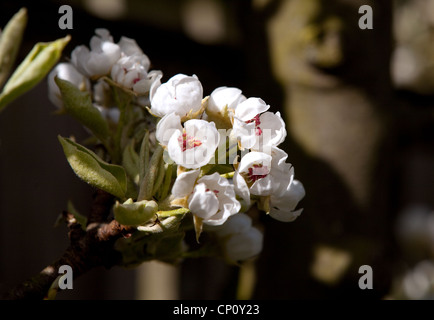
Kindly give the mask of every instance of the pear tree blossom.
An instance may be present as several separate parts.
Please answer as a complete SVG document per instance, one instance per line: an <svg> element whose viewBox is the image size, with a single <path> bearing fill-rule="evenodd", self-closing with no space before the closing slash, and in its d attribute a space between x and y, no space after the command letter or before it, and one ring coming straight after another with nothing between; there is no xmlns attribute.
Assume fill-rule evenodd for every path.
<svg viewBox="0 0 434 320"><path fill-rule="evenodd" d="M255 258L263 249L263 239L259 219L252 220L253 206L270 217L283 222L293 222L303 211L297 208L305 193L302 183L295 179L293 166L287 162L288 154L278 147L286 137L285 125L279 112L273 113L270 106L258 97L247 98L238 87L219 86L208 95L204 95L202 84L196 75L175 74L162 84L163 72L150 69L151 61L134 39L122 36L116 44L107 29L97 29L90 42L90 48L83 45L72 50L71 63L60 63L48 77L49 95L53 103L60 107L64 101L68 102L68 112L85 125L91 135L85 146L71 139L59 137L67 159L77 176L91 185L113 195L116 201L113 205L114 219L134 230L131 236L119 239L116 245L126 265L133 265L150 258L177 261L186 257L213 253L232 265ZM183 238L188 229L194 231L198 244L202 247L196 252L185 244ZM65 90L63 82L56 80L56 76L74 85ZM96 152L86 148L94 144ZM209 238L201 234L212 233Z"/></svg>
<svg viewBox="0 0 434 320"><path fill-rule="evenodd" d="M178 165L192 169L198 168L207 164L213 157L218 146L220 137L214 123L198 119L192 119L185 122L182 127L180 117L174 113L170 113L162 118L157 124L156 133L156 137L160 143L166 147L170 158Z"/></svg>
<svg viewBox="0 0 434 320"><path fill-rule="evenodd" d="M202 85L197 76L189 76L182 74L177 74L171 78L165 83L161 84L160 78L153 83L150 93L151 107L151 112L158 117L162 117L172 112L182 117L184 117L192 113L196 113L200 111L202 107L203 90Z"/></svg>
<svg viewBox="0 0 434 320"><path fill-rule="evenodd" d="M284 141L286 134L285 124L279 112L274 113L266 111L271 107L259 98L249 98L237 106L233 118L233 129L232 134L240 139L240 147L250 149L257 151L269 152L270 148L277 146Z"/></svg>
<svg viewBox="0 0 434 320"><path fill-rule="evenodd" d="M235 111L235 110L240 103L246 100L246 97L242 93L240 89L233 87L229 87L223 86L215 89L210 95L207 109L207 113L223 113L224 109L231 110Z"/></svg>
<svg viewBox="0 0 434 320"><path fill-rule="evenodd" d="M301 213L302 209L294 211L298 203L305 196L305 191L302 184L298 181L294 179L294 169L292 165L286 162L288 155L282 150L276 147L272 147L271 155L265 153L253 151L248 153L242 158L234 175L234 184L236 192L248 203L250 203L251 195L265 198L266 204L265 208L268 212L270 216L278 220L289 222L295 220Z"/></svg>
<svg viewBox="0 0 434 320"><path fill-rule="evenodd" d="M107 29L99 28L91 38L88 46L78 45L63 62L58 62L62 51L71 36L37 46L24 63L29 70L13 73L1 93L0 110L20 93L29 90L28 72L40 73L30 77L32 84L39 78L47 77L49 99L61 112L57 114L70 116L85 128L88 136L79 142L72 132L70 137L57 136L67 160L77 177L95 189L94 204L88 217L81 215L70 202L62 213L62 219L68 223L71 245L67 252L68 262L76 262L70 255L98 255L113 254L113 257L99 256L86 260L96 264L111 264L126 267L136 266L145 261L156 260L176 264L189 257L215 256L237 265L259 255L263 247L263 237L260 219L251 219L254 215L265 214L280 221L291 222L302 213L297 207L305 194L302 183L294 178L294 168L287 162L288 154L277 147L286 137L285 125L279 113L269 111L270 107L260 98L247 98L237 87L219 86L207 96L197 75L175 74L162 84L163 74L160 70L150 70L151 61L135 40L123 35L117 43ZM40 286L49 290L42 295L51 298L57 289L56 277ZM195 232L197 247L189 246L186 235ZM13 37L7 43L14 44Z"/></svg>
<svg viewBox="0 0 434 320"><path fill-rule="evenodd" d="M144 94L149 91L148 70L149 70L150 62L149 58L144 54L140 55L136 54L134 55L121 57L113 66L111 70L111 78L116 82L122 85L126 88L131 89L136 92Z"/></svg>
<svg viewBox="0 0 434 320"><path fill-rule="evenodd" d="M215 89L213 91L210 95L207 104L204 115L209 119L218 123L221 128L229 129L232 128L232 120L235 110L240 103L246 100L246 97L242 93L242 92L239 88L222 86Z"/></svg>
<svg viewBox="0 0 434 320"><path fill-rule="evenodd" d="M217 172L210 175L206 175L198 179L200 172L199 170L191 170L180 174L177 178L172 189L172 193L175 198L186 198L188 207L195 216L201 218L204 224L213 225L221 225L231 216L239 212L241 206L236 197L233 185L225 178L221 177Z"/></svg>
<svg viewBox="0 0 434 320"><path fill-rule="evenodd" d="M71 54L71 60L72 62L80 72L88 77L95 77L109 74L112 67L121 56L121 47L113 42L113 38L110 34L108 30L100 28L95 30L96 36L93 36L90 41L90 49L86 46L82 45L75 48Z"/></svg>
<svg viewBox="0 0 434 320"><path fill-rule="evenodd" d="M212 229L221 241L225 259L229 262L233 264L253 258L261 252L263 247L263 236L262 232L252 225L252 218L248 215L244 213L238 213L238 214L230 216L225 223Z"/></svg>

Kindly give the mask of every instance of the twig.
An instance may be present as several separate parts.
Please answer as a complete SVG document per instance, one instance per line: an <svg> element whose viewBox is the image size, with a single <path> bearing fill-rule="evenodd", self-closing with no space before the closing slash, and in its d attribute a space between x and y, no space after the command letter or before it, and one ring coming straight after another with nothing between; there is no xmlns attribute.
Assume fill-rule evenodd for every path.
<svg viewBox="0 0 434 320"><path fill-rule="evenodd" d="M62 257L43 269L40 273L25 281L11 290L5 295L4 299L24 299L41 300L45 298L50 287L59 275L58 271L61 265L69 265L73 271L73 277L76 278L90 270L98 266L103 266L109 268L119 263L121 258L120 253L113 249L114 242L121 236L127 236L132 229L131 227L121 225L115 220L106 222L110 209L113 200L112 196L102 191L98 191L95 196L85 232L77 222L72 214L65 212L63 214L69 229L68 235L70 240L70 245L65 251Z"/></svg>

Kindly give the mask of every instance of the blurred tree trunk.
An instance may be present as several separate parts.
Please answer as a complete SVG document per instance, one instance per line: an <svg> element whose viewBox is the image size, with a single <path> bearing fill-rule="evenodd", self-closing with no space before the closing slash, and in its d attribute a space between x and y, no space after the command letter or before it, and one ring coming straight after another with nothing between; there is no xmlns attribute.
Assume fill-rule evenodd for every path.
<svg viewBox="0 0 434 320"><path fill-rule="evenodd" d="M268 14L266 26L273 72L283 90L284 98L284 110L289 138L285 148L289 155L289 160L295 167L295 176L305 185L306 197L300 204L305 212L291 225L265 218L265 246L257 266L257 283L254 297L259 299L280 298L328 298L383 297L388 291L391 275L392 249L390 216L393 211L390 202L390 173L392 158L390 139L393 131L389 63L392 45L391 24L392 9L391 1L353 1L292 0L288 1L271 1L271 6L261 13ZM357 284L361 275L358 271L361 265L370 265L373 270L373 290L361 290ZM359 28L359 6L369 4L373 10L373 30Z"/></svg>

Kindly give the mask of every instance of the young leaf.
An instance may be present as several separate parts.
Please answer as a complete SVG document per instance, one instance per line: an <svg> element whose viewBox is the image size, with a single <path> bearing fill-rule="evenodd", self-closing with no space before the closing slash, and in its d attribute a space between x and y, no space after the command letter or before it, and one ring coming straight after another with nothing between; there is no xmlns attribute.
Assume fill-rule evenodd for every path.
<svg viewBox="0 0 434 320"><path fill-rule="evenodd" d="M8 80L0 96L0 112L11 102L18 97L31 89L43 79L49 72L59 59L64 48L70 40L70 36L65 37L48 43L37 43Z"/></svg>
<svg viewBox="0 0 434 320"><path fill-rule="evenodd" d="M27 8L22 8L13 16L5 27L1 35L0 40L0 88L7 79L11 70L14 65L22 39L24 31L26 27L27 23Z"/></svg>
<svg viewBox="0 0 434 320"><path fill-rule="evenodd" d="M100 140L105 141L109 134L109 128L107 122L99 110L93 106L89 92L84 92L68 81L56 77L55 81L60 90L64 104L64 107L67 112L78 121L92 131Z"/></svg>
<svg viewBox="0 0 434 320"><path fill-rule="evenodd" d="M80 145L70 139L59 136L58 138L62 146L67 159L74 172L83 180L93 186L109 193L121 199L124 199L127 187L127 180L124 168L120 166L107 163L98 157L95 153Z"/></svg>

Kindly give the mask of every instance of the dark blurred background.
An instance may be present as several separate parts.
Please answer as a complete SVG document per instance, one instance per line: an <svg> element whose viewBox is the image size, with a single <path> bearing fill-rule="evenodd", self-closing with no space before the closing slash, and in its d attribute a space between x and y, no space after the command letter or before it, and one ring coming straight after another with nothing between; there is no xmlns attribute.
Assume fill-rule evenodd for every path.
<svg viewBox="0 0 434 320"><path fill-rule="evenodd" d="M74 289L59 293L58 299L206 299L249 298L272 299L394 298L413 299L432 298L434 291L434 129L434 9L432 0L392 1L302 0L159 0L4 1L0 1L0 24L1 28L22 7L27 7L29 20L17 62L22 60L36 42L53 40L69 34L73 37L63 55L65 61L75 46L88 43L96 28L108 28L117 42L122 35L135 39L153 63L151 68L163 71L163 81L178 73L198 75L207 96L218 86L233 86L243 89L243 95L260 97L285 116L289 136L284 146L295 169L297 179L303 182L307 195L300 205L306 209L294 223L286 224L263 217L265 241L263 254L254 262L242 268L228 267L216 259L188 260L176 268L160 264L146 264L136 269L96 269L74 281ZM47 85L45 81L8 107L0 116L0 289L1 293L38 272L62 254L68 243L65 226L52 227L70 199L82 213L88 212L93 190L76 177L67 164L56 135L86 137L85 131L70 118L54 115L55 108L47 99ZM373 7L374 30L360 30L358 8L365 3ZM73 30L61 30L58 26L59 8L63 3L73 7ZM358 268L365 264L373 267L373 290L360 290ZM237 279L242 281L243 290L237 290Z"/></svg>

